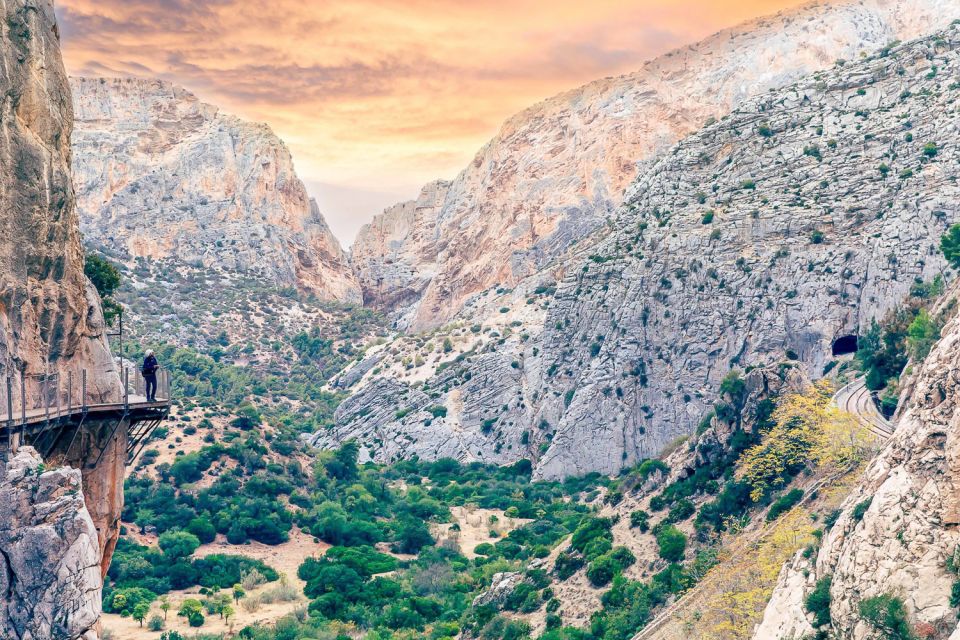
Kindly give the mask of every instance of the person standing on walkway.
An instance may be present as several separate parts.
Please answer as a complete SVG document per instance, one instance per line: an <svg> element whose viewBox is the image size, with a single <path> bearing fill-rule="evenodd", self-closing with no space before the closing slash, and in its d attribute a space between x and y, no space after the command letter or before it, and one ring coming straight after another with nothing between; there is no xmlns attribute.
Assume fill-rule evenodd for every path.
<svg viewBox="0 0 960 640"><path fill-rule="evenodd" d="M152 349L147 349L141 370L146 384L146 393L148 402L155 402L156 398L157 384L157 372L159 365Z"/></svg>

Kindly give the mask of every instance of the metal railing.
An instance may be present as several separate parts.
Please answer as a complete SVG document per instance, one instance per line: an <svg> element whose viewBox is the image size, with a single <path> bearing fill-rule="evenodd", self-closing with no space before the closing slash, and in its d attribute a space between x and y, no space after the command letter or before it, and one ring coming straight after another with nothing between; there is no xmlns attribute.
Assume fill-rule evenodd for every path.
<svg viewBox="0 0 960 640"><path fill-rule="evenodd" d="M109 385L109 391L92 390L89 370L83 369L77 372L38 374L27 374L23 372L5 377L5 382L0 384L0 426L20 426L41 421L49 421L57 418L85 412L94 407L116 405L127 409L131 404L140 405L148 404L146 394L146 382L138 368L123 364L118 370L97 372L99 376L109 377L119 375L120 385ZM157 371L156 404L168 404L170 399L170 377L168 371L162 368Z"/></svg>

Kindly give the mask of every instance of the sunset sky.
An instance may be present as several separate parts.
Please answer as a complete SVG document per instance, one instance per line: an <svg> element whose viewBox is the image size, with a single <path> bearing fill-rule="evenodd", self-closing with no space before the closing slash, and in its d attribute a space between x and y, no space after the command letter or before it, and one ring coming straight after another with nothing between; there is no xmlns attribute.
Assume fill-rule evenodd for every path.
<svg viewBox="0 0 960 640"><path fill-rule="evenodd" d="M181 84L204 99L242 117L268 122L292 150L298 171L343 243L349 246L359 226L388 205L415 196L422 184L435 178L453 178L509 116L539 100L597 78L635 71L645 60L750 18L801 4L805 0L443 0L306 2L295 0L57 0L65 61L73 75L158 77Z"/></svg>

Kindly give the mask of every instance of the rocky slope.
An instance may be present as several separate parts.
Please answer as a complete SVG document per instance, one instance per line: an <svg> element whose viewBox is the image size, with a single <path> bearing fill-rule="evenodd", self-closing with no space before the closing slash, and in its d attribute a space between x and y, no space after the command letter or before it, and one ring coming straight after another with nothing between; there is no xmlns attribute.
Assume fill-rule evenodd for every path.
<svg viewBox="0 0 960 640"><path fill-rule="evenodd" d="M381 361L361 379L356 395L341 406L337 427L314 438L323 447L357 436L374 457L453 455L501 462L525 456L535 458L538 475L553 477L590 471L617 472L623 465L656 454L675 437L691 433L712 402L721 379L729 369L796 357L814 378L830 358L834 339L854 333L899 303L916 280L930 280L944 265L936 246L946 226L960 218L956 207L957 119L952 104L960 95L955 81L960 34L955 28L804 79L790 87L747 101L729 116L691 136L645 168L631 186L611 232L560 271L545 271L515 289L490 291L476 305L478 318L493 311L494 319L471 327L457 325L421 339L436 345L450 337L451 348L430 361L400 344L382 349Z"/></svg>
<svg viewBox="0 0 960 640"><path fill-rule="evenodd" d="M104 337L104 325L98 297L83 272L83 254L70 170L70 139L73 120L70 92L59 49L59 37L51 0L9 0L3 3L0 31L0 118L4 133L0 141L0 367L5 375L27 374L27 397L39 392L31 377L47 371L63 375L86 370L90 400L119 392L120 382ZM100 612L101 560L108 556L116 535L122 496L116 493L118 479L122 479L123 459L81 473L70 469L45 470L36 454L25 446L15 458L4 449L0 466L0 501L3 509L0 545L0 636L17 640L96 638L95 627ZM91 511L85 504L81 484L99 498Z"/></svg>
<svg viewBox="0 0 960 640"><path fill-rule="evenodd" d="M73 140L74 166L82 228L88 242L106 247L126 258L173 258L191 265L256 274L282 287L296 286L326 299L351 302L360 300L359 288L347 264L346 256L295 172L289 151L266 125L246 122L225 114L181 88L165 82L129 79L77 79L72 80L77 125Z"/></svg>
<svg viewBox="0 0 960 640"><path fill-rule="evenodd" d="M960 13L957 0L838 0L818 3L742 25L656 59L632 75L604 79L549 99L511 118L451 184L430 184L418 200L393 207L360 232L352 250L366 302L401 312L403 324L418 330L439 326L452 318L473 295L495 285L512 286L563 253L570 245L602 225L622 202L623 192L637 174L637 163L654 157L709 120L720 117L755 94L786 85L815 70L827 68L838 58L855 59L897 40L911 39L945 26Z"/></svg>
<svg viewBox="0 0 960 640"><path fill-rule="evenodd" d="M861 640L875 636L876 631L860 613L860 603L869 598L888 595L902 599L909 627L920 637L942 639L960 637L956 607L950 592L958 580L957 563L960 540L960 489L956 481L960 451L957 432L960 382L960 320L955 318L943 330L941 339L921 365L914 365L915 381L906 398L906 410L899 421L897 431L883 452L873 461L857 491L846 500L841 514L827 534L817 554L808 559L800 554L783 569L777 588L753 637L757 640L783 640L814 633L814 620L803 603L817 582L831 577L829 605L832 637ZM955 301L959 291L955 285L946 298Z"/></svg>

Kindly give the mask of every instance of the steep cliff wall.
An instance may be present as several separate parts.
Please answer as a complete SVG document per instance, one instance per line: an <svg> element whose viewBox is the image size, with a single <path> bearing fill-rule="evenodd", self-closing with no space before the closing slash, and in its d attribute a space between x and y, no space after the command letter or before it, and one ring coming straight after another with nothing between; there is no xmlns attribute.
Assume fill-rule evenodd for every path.
<svg viewBox="0 0 960 640"><path fill-rule="evenodd" d="M513 286L605 222L621 204L624 190L637 174L637 163L656 156L712 118L719 118L752 96L784 86L815 70L827 68L840 58L856 59L893 41L914 38L949 24L960 12L958 0L839 0L817 3L746 24L658 58L634 74L601 80L549 99L511 118L448 188L438 212L415 220L405 213L409 204L389 209L371 226L404 228L405 246L382 244L373 230L361 231L353 248L354 266L365 285L365 299L400 311L405 324L417 330L439 326L451 319L473 295L495 285ZM383 277L384 263L396 265ZM411 302L411 290L423 293Z"/></svg>
<svg viewBox="0 0 960 640"><path fill-rule="evenodd" d="M105 246L129 258L175 258L187 264L259 274L279 286L297 286L325 299L358 302L361 294L341 247L295 172L289 151L265 124L251 123L222 113L176 85L153 80L73 78L72 82L77 126L73 137L74 167L82 229L88 242Z"/></svg>
<svg viewBox="0 0 960 640"><path fill-rule="evenodd" d="M0 372L18 381L21 370L26 376L28 402L40 391L29 382L32 376L47 372L79 380L81 370L87 370L89 400L119 396L120 382L104 337L105 329L98 297L84 275L82 250L70 171L70 140L73 118L69 86L61 59L53 6L49 0L7 0L0 5L0 202ZM4 442L0 475L0 594L0 637L21 640L93 638L100 611L101 565L107 561L116 537L122 497L116 490L126 456L116 456L93 470L56 469L50 460L45 468L33 450L25 447L12 460ZM96 496L88 510L83 494ZM90 460L76 459L78 468Z"/></svg>
<svg viewBox="0 0 960 640"><path fill-rule="evenodd" d="M814 633L813 620L802 603L818 581L830 577L831 637L860 640L876 636L877 630L859 614L860 603L868 598L889 595L903 600L910 628L924 631L919 637L940 639L960 637L957 607L951 601L951 591L958 578L956 569L960 542L960 486L957 481L960 462L960 321L956 317L944 328L941 339L921 365L914 365L916 380L906 400L906 411L899 421L896 434L867 471L859 489L847 499L842 513L825 537L818 554L809 560L800 555L782 571L779 585L754 636L755 640L782 640ZM955 301L960 291L955 285L946 298Z"/></svg>
<svg viewBox="0 0 960 640"><path fill-rule="evenodd" d="M747 102L729 116L686 139L643 170L631 187L611 233L568 263L551 294L547 272L511 291L490 292L476 313L484 322L449 329L454 349L441 363L400 350L407 366L395 367L389 357L364 377L355 395L339 410L337 427L316 437L322 446L359 436L374 457L454 455L503 462L531 456L541 476L617 471L624 465L656 454L675 437L691 433L714 400L721 379L729 369L796 357L815 378L830 358L833 340L854 333L899 303L917 280L931 280L944 266L936 244L947 225L959 219L956 167L960 153L956 111L959 32L953 29L814 76ZM428 415L421 412L444 404L446 416ZM431 338L434 345L444 340L442 332Z"/></svg>

